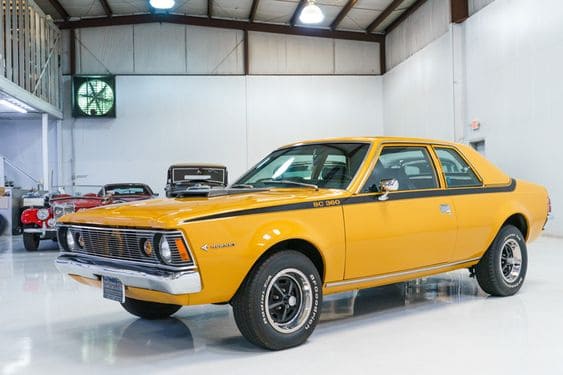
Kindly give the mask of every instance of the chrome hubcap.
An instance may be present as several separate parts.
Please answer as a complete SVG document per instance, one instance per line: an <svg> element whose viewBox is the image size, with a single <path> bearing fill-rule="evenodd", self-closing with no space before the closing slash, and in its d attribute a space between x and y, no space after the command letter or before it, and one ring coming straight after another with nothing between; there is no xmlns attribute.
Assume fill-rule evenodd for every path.
<svg viewBox="0 0 563 375"><path fill-rule="evenodd" d="M503 245L500 257L500 262L501 274L503 275L503 279L508 283L512 283L517 280L520 275L522 267L522 255L521 248L517 241L513 239L507 239Z"/></svg>
<svg viewBox="0 0 563 375"><path fill-rule="evenodd" d="M305 275L297 269L289 268L278 272L270 281L267 288L265 297L266 313L267 320L276 331L283 333L291 333L296 331L304 325L312 309L313 299L311 284Z"/></svg>

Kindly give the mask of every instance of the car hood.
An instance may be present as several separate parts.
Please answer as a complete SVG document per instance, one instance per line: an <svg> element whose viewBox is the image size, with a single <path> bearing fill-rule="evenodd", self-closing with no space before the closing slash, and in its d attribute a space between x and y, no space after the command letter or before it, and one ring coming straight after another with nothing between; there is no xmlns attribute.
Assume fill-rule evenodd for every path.
<svg viewBox="0 0 563 375"><path fill-rule="evenodd" d="M184 223L194 220L209 219L232 216L241 213L255 213L272 212L276 207L290 205L289 207L296 209L313 207L313 202L329 200L337 200L349 196L349 191L322 189L318 190L308 189L289 189L273 189L265 191L251 191L217 196L201 197L169 198L154 199L104 206L63 216L58 222L63 223L86 224L94 225L151 228L175 228ZM267 210L259 210L263 208Z"/></svg>
<svg viewBox="0 0 563 375"><path fill-rule="evenodd" d="M51 199L49 203L52 206L69 204L73 204L76 210L81 209L86 209L99 206L103 203L103 197L70 197L68 198L61 198Z"/></svg>

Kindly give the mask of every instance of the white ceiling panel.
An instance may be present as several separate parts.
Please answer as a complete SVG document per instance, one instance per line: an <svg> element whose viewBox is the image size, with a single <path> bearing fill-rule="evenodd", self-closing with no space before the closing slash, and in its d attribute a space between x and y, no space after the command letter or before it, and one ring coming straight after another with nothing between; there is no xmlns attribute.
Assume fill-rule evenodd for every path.
<svg viewBox="0 0 563 375"><path fill-rule="evenodd" d="M61 5L71 17L91 17L102 16L106 15L106 14L99 0L59 0Z"/></svg>
<svg viewBox="0 0 563 375"><path fill-rule="evenodd" d="M122 14L128 14L145 13L149 12L148 5L148 0L107 0L110 7L113 13L117 15Z"/></svg>
<svg viewBox="0 0 563 375"><path fill-rule="evenodd" d="M252 1L246 0L213 0L213 17L232 19L241 19L245 20L248 19L251 9Z"/></svg>
<svg viewBox="0 0 563 375"><path fill-rule="evenodd" d="M207 16L207 0L176 0L176 5L173 10L174 13L178 13L187 15L198 16Z"/></svg>
<svg viewBox="0 0 563 375"><path fill-rule="evenodd" d="M363 31L391 4L392 0L359 0L338 25L339 30ZM288 24L298 5L300 0L260 0L255 19L257 23ZM250 13L253 0L213 0L213 17L217 18L247 21ZM85 18L105 16L105 12L99 0L59 0L64 9L74 18ZM147 0L107 0L112 10L114 15L146 14L150 12ZM318 25L304 25L297 19L296 25L323 28L328 28L349 0L317 0L317 4L322 10L325 16L324 21ZM208 0L176 0L176 5L169 13L202 17L206 17L208 10ZM406 0L374 31L382 32L401 14L417 0ZM60 21L61 17L49 0L36 0L36 2L46 14L50 14L56 20Z"/></svg>
<svg viewBox="0 0 563 375"><path fill-rule="evenodd" d="M292 16L295 11L298 4L298 0L261 0L259 6L257 10L256 21L268 23L284 24L288 24Z"/></svg>

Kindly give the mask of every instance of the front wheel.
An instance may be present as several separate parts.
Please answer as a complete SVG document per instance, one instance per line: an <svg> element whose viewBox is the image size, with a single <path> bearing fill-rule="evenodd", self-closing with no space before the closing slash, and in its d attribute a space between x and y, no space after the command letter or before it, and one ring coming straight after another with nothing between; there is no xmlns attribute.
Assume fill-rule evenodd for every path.
<svg viewBox="0 0 563 375"><path fill-rule="evenodd" d="M125 310L134 315L147 320L165 319L179 310L181 307L180 305L159 303L140 300L130 298L126 298L124 303L121 304Z"/></svg>
<svg viewBox="0 0 563 375"><path fill-rule="evenodd" d="M515 227L511 225L506 225L501 229L490 247L477 265L475 271L478 283L486 293L496 296L510 296L515 294L521 287L525 279L527 268L527 250L526 243L521 232Z"/></svg>
<svg viewBox="0 0 563 375"><path fill-rule="evenodd" d="M24 246L27 251L37 251L39 246L40 240L40 235L35 233L27 233L23 232L23 238Z"/></svg>
<svg viewBox="0 0 563 375"><path fill-rule="evenodd" d="M318 271L309 258L297 251L287 250L275 254L268 258L255 268L244 283L232 302L235 321L242 335L252 343L261 347L272 350L280 350L300 345L308 339L318 322L322 300L322 282Z"/></svg>

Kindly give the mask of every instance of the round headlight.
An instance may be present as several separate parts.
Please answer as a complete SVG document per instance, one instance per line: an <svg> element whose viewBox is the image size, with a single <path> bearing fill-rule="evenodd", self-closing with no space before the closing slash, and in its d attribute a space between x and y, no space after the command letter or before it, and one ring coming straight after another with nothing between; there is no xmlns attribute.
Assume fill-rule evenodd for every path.
<svg viewBox="0 0 563 375"><path fill-rule="evenodd" d="M47 221L47 225L50 227L54 227L56 224L56 219L52 218Z"/></svg>
<svg viewBox="0 0 563 375"><path fill-rule="evenodd" d="M168 242L164 236L162 236L160 240L159 247L159 251L161 259L166 263L170 263L172 260L172 255L169 243Z"/></svg>
<svg viewBox="0 0 563 375"><path fill-rule="evenodd" d="M66 242L69 249L70 250L74 250L76 246L74 236L70 230L71 229L67 229L66 234Z"/></svg>
<svg viewBox="0 0 563 375"><path fill-rule="evenodd" d="M44 208L43 209L39 209L37 212L37 217L38 219L43 221L49 218L49 210Z"/></svg>
<svg viewBox="0 0 563 375"><path fill-rule="evenodd" d="M145 255L150 257L152 255L153 249L152 241L149 239L143 239L141 243L142 250Z"/></svg>

